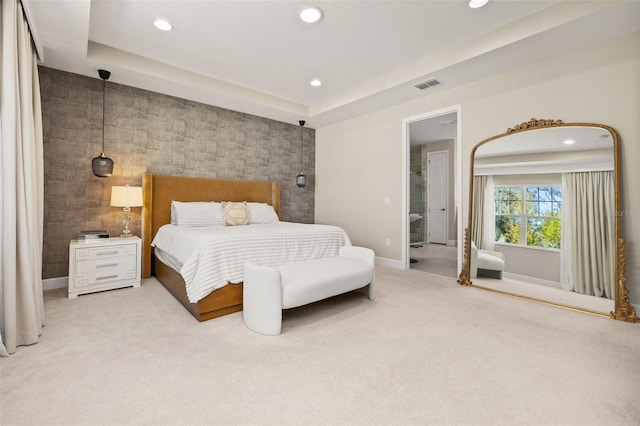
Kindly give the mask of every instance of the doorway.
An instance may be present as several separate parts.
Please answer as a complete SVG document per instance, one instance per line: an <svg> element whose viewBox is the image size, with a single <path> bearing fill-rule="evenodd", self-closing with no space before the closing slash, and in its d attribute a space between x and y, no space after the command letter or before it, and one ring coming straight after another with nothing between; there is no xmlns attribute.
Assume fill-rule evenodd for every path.
<svg viewBox="0 0 640 426"><path fill-rule="evenodd" d="M403 244L403 259L405 267L455 278L461 268L462 259L461 224L458 215L458 207L461 196L461 169L460 106L449 108L408 118L404 120L406 154L403 180L406 200L405 207L405 244Z"/></svg>

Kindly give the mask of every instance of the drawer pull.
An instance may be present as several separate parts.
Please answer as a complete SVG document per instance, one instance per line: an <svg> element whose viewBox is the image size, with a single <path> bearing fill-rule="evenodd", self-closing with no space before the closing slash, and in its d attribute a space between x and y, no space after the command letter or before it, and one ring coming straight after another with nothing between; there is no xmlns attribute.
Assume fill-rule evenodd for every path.
<svg viewBox="0 0 640 426"><path fill-rule="evenodd" d="M117 261L116 263L110 263L106 264L96 265L96 268L113 267L118 265Z"/></svg>
<svg viewBox="0 0 640 426"><path fill-rule="evenodd" d="M118 251L116 250L111 251L98 252L95 254L99 256L106 255L113 255L118 254Z"/></svg>
<svg viewBox="0 0 640 426"><path fill-rule="evenodd" d="M118 277L117 273L116 275L112 275L106 276L96 277L96 279L97 281L102 280L117 278Z"/></svg>

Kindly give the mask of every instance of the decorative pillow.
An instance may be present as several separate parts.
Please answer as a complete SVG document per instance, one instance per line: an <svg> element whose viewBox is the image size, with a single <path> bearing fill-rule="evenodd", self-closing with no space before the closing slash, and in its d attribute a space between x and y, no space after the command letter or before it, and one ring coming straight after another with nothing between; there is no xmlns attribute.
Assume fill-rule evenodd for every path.
<svg viewBox="0 0 640 426"><path fill-rule="evenodd" d="M223 202L222 205L224 217L224 221L225 225L229 226L246 225L249 223L247 206L246 202Z"/></svg>
<svg viewBox="0 0 640 426"><path fill-rule="evenodd" d="M172 201L171 206L171 223L180 226L190 226L194 227L224 225L224 220L221 203L215 202L186 202Z"/></svg>
<svg viewBox="0 0 640 426"><path fill-rule="evenodd" d="M280 221L274 209L271 205L264 203L260 203L248 202L247 205L249 221L250 224L266 224Z"/></svg>

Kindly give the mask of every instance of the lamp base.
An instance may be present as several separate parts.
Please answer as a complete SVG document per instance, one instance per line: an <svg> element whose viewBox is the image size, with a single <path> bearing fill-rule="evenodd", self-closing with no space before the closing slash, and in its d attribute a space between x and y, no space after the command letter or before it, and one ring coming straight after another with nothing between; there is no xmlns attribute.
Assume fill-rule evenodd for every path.
<svg viewBox="0 0 640 426"><path fill-rule="evenodd" d="M126 206L123 210L125 215L123 221L124 229L120 237L123 238L133 237L129 229L130 219L131 219L130 214L130 208Z"/></svg>

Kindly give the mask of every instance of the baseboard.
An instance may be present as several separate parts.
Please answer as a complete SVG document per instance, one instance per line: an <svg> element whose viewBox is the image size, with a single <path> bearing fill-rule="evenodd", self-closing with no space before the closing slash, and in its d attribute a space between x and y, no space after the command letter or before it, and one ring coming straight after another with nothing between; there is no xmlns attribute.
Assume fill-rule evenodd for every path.
<svg viewBox="0 0 640 426"><path fill-rule="evenodd" d="M457 240L448 240L447 245L448 246L457 246Z"/></svg>
<svg viewBox="0 0 640 426"><path fill-rule="evenodd" d="M395 269L404 269L404 267L403 262L397 260L379 257L376 257L375 261L376 265L384 266L387 267Z"/></svg>
<svg viewBox="0 0 640 426"><path fill-rule="evenodd" d="M43 290L52 290L56 289L67 288L68 286L68 277L63 277L53 278L47 279L43 279Z"/></svg>

